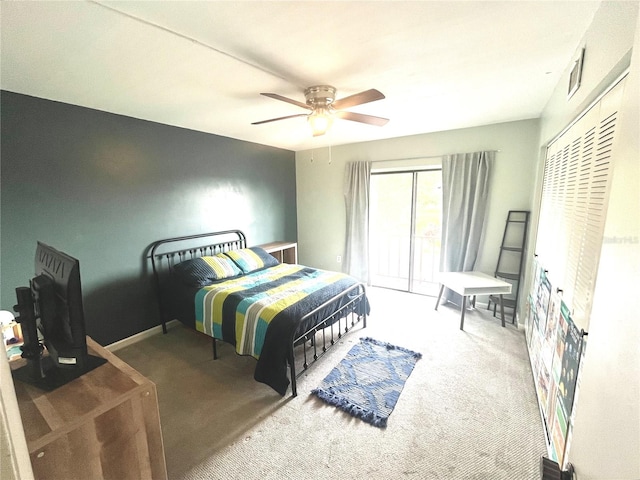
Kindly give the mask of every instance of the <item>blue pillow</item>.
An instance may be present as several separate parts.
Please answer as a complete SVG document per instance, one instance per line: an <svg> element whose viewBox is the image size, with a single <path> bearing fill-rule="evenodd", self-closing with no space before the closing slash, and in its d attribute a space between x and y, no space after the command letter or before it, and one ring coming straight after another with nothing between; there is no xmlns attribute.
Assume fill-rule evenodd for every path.
<svg viewBox="0 0 640 480"><path fill-rule="evenodd" d="M268 253L261 247L252 247L238 250L234 250L224 253L240 268L244 274L250 273L254 271L280 264L277 259Z"/></svg>
<svg viewBox="0 0 640 480"><path fill-rule="evenodd" d="M228 258L223 254L218 254L214 256L207 256L186 260L174 266L173 271L174 275L182 282L192 286L203 287L212 284L214 281L232 277L242 274L242 271Z"/></svg>

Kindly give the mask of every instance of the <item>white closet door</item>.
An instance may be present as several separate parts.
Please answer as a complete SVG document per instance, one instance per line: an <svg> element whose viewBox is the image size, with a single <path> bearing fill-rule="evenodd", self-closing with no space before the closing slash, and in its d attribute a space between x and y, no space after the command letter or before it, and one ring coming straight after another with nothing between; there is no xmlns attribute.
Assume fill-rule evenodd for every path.
<svg viewBox="0 0 640 480"><path fill-rule="evenodd" d="M538 260L545 269L553 287L561 289L564 302L570 308L572 319L582 329L587 330L604 231L611 167L618 113L624 87L624 78L547 148L536 251Z"/></svg>

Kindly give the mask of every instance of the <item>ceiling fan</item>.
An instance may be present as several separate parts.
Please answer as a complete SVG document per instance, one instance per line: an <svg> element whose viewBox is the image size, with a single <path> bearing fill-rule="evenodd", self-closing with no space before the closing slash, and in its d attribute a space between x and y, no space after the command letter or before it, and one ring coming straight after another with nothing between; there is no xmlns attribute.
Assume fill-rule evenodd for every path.
<svg viewBox="0 0 640 480"><path fill-rule="evenodd" d="M310 111L310 113L298 114L275 118L251 123L257 125L286 119L306 116L313 132L313 136L323 135L330 127L334 117L381 127L387 123L389 119L342 110L346 108L386 98L383 94L375 89L370 89L335 101L336 88L329 85L318 85L306 88L304 92L306 104L274 93L260 93L262 95L298 106Z"/></svg>

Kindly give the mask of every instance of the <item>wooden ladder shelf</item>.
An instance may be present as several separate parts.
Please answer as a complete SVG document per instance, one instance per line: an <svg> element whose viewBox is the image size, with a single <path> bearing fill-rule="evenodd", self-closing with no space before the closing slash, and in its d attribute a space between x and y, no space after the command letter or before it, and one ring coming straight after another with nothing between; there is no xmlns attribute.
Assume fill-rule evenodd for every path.
<svg viewBox="0 0 640 480"><path fill-rule="evenodd" d="M522 272L524 264L524 252L526 244L530 211L510 210L508 213L494 276L512 284L512 294L509 296L503 296L503 307L508 308L512 310L512 316L511 320L514 324L517 310L520 287L522 280ZM493 304L493 314L496 315L496 308L500 301L499 295L490 295L487 308L489 309Z"/></svg>

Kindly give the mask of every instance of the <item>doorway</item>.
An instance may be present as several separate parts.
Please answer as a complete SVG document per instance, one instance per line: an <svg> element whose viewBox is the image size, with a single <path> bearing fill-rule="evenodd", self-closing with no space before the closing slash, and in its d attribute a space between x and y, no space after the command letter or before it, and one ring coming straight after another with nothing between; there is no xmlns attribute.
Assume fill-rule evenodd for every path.
<svg viewBox="0 0 640 480"><path fill-rule="evenodd" d="M440 253L442 206L442 173L440 168L435 169L372 173L370 184L370 265L372 285L420 294L436 296L438 292L438 278Z"/></svg>

